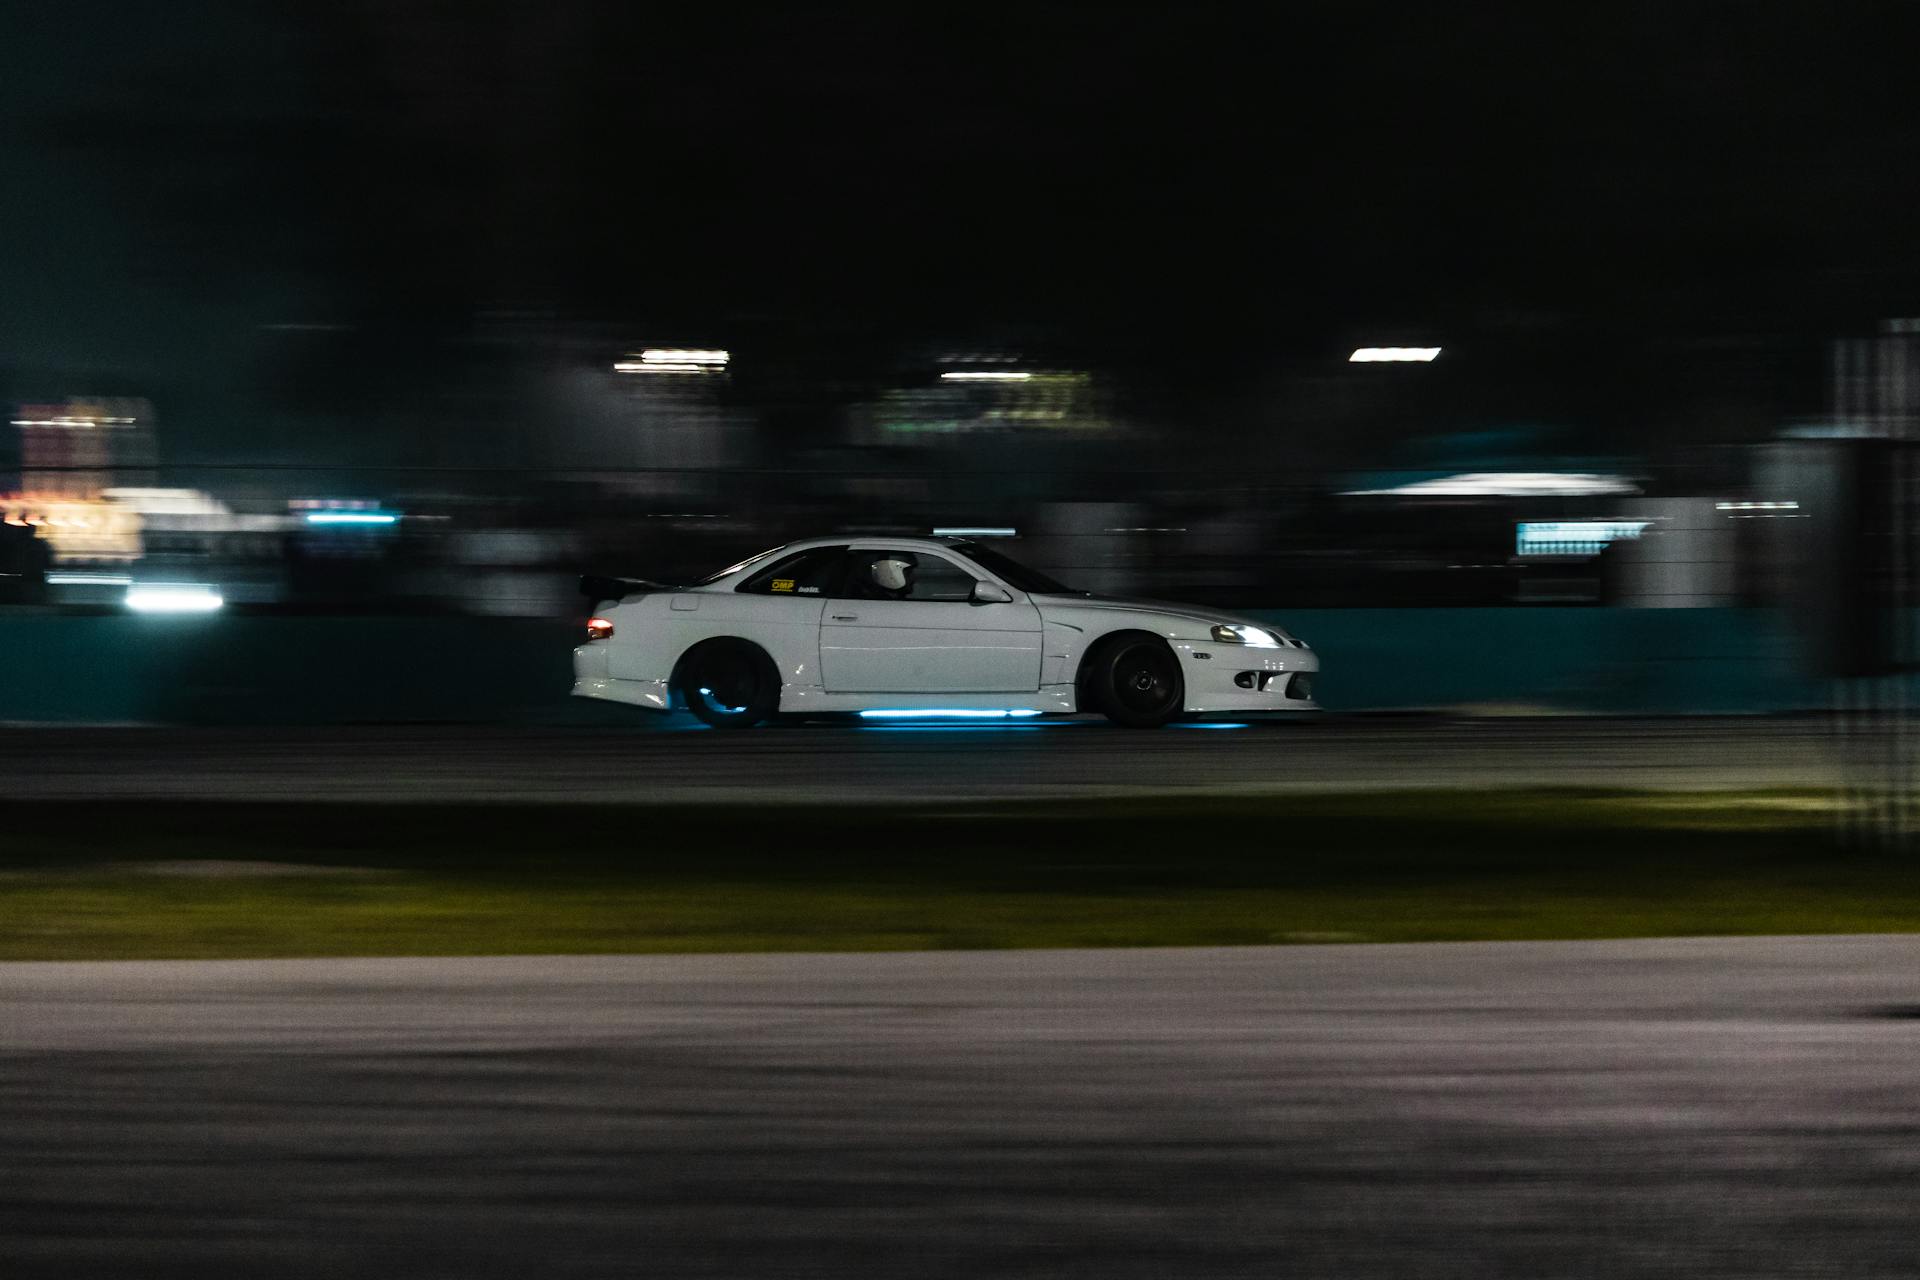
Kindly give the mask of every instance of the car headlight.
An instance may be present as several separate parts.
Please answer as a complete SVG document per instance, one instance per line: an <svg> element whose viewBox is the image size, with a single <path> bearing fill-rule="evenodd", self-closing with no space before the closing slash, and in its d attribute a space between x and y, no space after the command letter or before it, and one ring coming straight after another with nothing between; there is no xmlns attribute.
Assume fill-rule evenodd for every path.
<svg viewBox="0 0 1920 1280"><path fill-rule="evenodd" d="M1211 634L1216 643L1246 645L1252 647L1279 647L1279 643L1275 636L1260 628L1237 624L1220 624L1212 627Z"/></svg>

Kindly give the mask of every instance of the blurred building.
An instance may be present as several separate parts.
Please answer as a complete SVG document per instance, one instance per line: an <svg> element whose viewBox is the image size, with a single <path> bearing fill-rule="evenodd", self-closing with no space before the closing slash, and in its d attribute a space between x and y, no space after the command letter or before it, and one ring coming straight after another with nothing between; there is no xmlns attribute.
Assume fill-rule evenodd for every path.
<svg viewBox="0 0 1920 1280"><path fill-rule="evenodd" d="M877 446L947 442L955 447L978 446L982 437L992 435L1095 438L1112 436L1116 430L1110 396L1090 372L1025 366L1008 358L984 356L946 356L929 381L889 389L849 415L851 442Z"/></svg>
<svg viewBox="0 0 1920 1280"><path fill-rule="evenodd" d="M142 553L139 513L105 496L117 487L152 485L156 466L152 405L141 399L114 398L19 404L10 421L19 434L20 482L17 490L0 496L0 518L10 525L29 528L48 545L54 564L79 564L136 560Z"/></svg>
<svg viewBox="0 0 1920 1280"><path fill-rule="evenodd" d="M20 431L21 489L23 493L86 499L97 498L102 489L119 485L152 485L156 458L152 406L143 399L115 398L98 400L78 399L56 402L18 405L12 423Z"/></svg>

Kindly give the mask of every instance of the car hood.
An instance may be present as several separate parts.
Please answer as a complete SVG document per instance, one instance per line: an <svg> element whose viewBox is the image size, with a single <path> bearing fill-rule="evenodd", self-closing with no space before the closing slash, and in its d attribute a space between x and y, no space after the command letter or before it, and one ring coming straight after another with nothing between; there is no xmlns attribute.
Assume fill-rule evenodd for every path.
<svg viewBox="0 0 1920 1280"><path fill-rule="evenodd" d="M1257 620L1227 612L1193 605L1144 599L1073 593L1069 594L1034 594L1030 598L1048 619L1071 622L1070 614L1080 611L1099 613L1131 613L1196 623L1209 627L1222 624L1253 626L1291 639L1291 634L1277 623Z"/></svg>

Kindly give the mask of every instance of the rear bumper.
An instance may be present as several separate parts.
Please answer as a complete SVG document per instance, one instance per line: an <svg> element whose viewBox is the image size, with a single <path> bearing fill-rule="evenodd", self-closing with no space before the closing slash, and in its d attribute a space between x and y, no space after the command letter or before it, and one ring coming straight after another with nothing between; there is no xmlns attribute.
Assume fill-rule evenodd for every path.
<svg viewBox="0 0 1920 1280"><path fill-rule="evenodd" d="M1289 647L1269 648L1176 641L1185 685L1185 710L1192 714L1319 711L1312 687L1320 668L1319 656L1309 649Z"/></svg>
<svg viewBox="0 0 1920 1280"><path fill-rule="evenodd" d="M588 644L573 649L575 681L571 691L572 696L611 701L662 712L672 710L670 686L663 680L619 679L608 675L607 649L604 645Z"/></svg>

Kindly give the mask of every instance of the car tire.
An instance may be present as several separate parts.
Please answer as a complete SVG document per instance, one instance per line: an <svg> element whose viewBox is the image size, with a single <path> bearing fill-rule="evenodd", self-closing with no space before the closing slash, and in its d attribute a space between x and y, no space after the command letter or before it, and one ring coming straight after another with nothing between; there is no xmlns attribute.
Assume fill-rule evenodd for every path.
<svg viewBox="0 0 1920 1280"><path fill-rule="evenodd" d="M1162 639L1146 634L1125 634L1100 640L1088 660L1081 685L1087 696L1085 709L1098 710L1114 723L1131 728L1157 728L1176 718L1184 710L1184 683L1176 655Z"/></svg>
<svg viewBox="0 0 1920 1280"><path fill-rule="evenodd" d="M744 640L718 639L702 643L687 653L679 664L676 686L683 702L698 719L716 729L749 729L770 718L778 709L780 686L778 671L764 650Z"/></svg>

